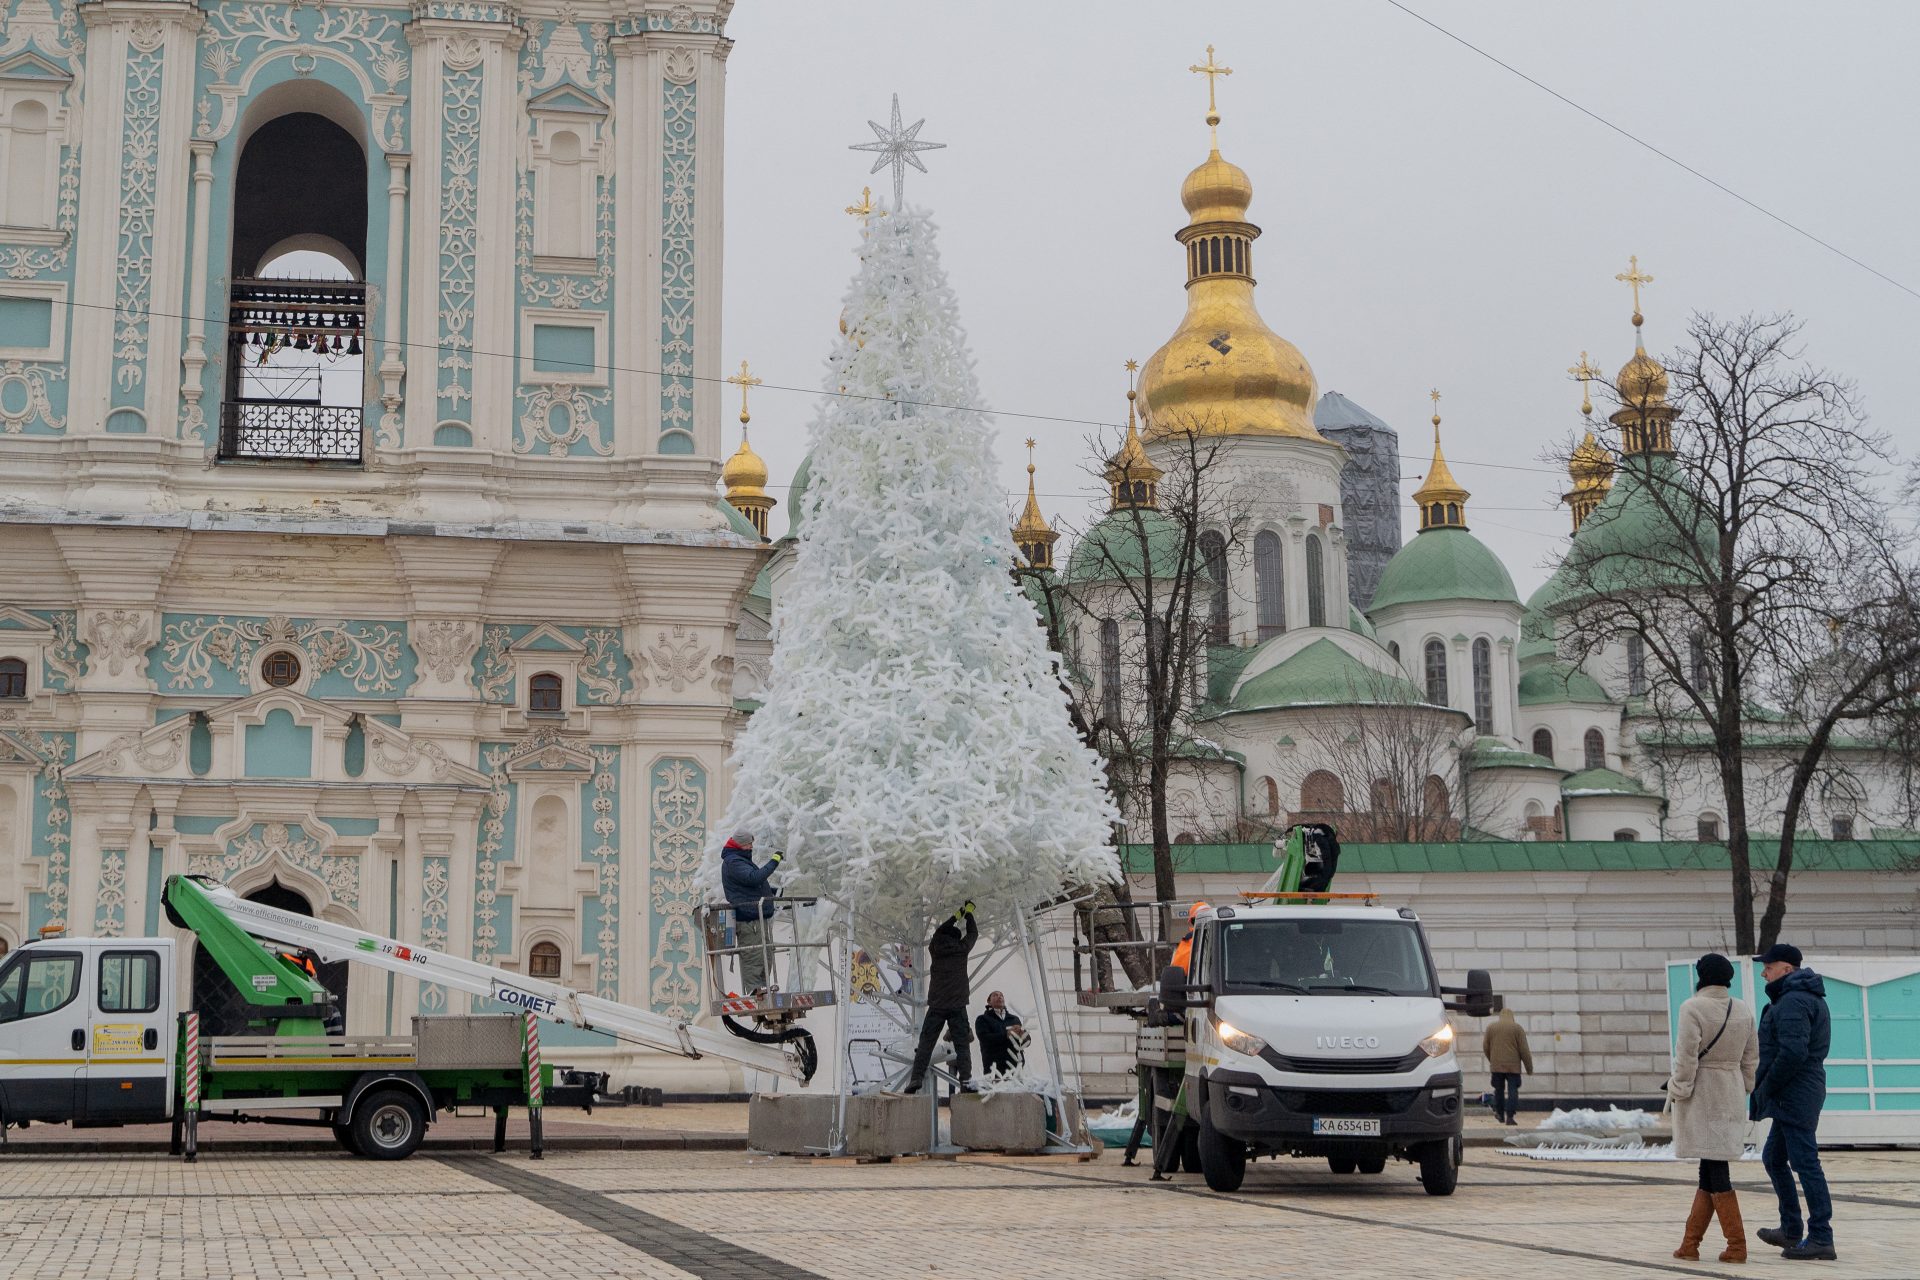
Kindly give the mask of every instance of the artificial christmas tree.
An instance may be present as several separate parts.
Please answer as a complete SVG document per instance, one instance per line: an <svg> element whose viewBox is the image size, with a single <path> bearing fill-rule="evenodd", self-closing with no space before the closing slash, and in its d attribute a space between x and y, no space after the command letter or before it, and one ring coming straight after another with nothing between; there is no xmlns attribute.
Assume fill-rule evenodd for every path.
<svg viewBox="0 0 1920 1280"><path fill-rule="evenodd" d="M931 222L915 210L870 217L819 415L811 428L812 479L796 513L800 546L777 607L768 693L736 745L736 786L720 833L753 830L762 849L785 848L792 890L817 893L850 910L860 936L919 943L937 921L971 899L988 929L1070 886L1117 877L1110 832L1115 819L1096 754L1077 738L1043 633L1008 573L1014 555L984 414L951 289L940 269Z"/></svg>

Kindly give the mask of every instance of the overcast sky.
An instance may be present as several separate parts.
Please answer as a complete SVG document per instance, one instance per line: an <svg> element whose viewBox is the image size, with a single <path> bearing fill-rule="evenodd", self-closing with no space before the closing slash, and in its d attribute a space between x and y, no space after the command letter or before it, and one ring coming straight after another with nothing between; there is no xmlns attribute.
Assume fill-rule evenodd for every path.
<svg viewBox="0 0 1920 1280"><path fill-rule="evenodd" d="M1651 350L1674 343L1689 311L1793 310L1813 358L1857 379L1868 410L1911 456L1920 446L1911 415L1920 301L1756 212L1380 0L941 1L741 0L729 24L724 364L747 358L766 382L819 387L858 228L841 210L870 182L871 154L850 152L898 91L907 122L924 117L929 175L908 171L908 199L933 211L987 401L994 409L1111 422L1124 418L1124 359L1144 359L1171 334L1183 312L1180 179L1206 155L1205 79L1187 72L1211 41L1234 74L1221 82L1221 150L1253 180L1259 305L1268 324L1303 350L1323 390L1339 390L1401 430L1405 494L1416 486L1428 452L1428 387L1440 387L1448 461L1467 488L1472 527L1507 563L1524 598L1570 527L1557 497L1567 482L1538 458L1578 424L1579 391L1564 372L1585 348L1610 375L1631 353L1630 297L1613 278L1633 253L1656 279L1643 298ZM1920 44L1920 6L1904 3L1806 5L1742 0L1582 5L1408 0L1408 7L1896 279L1920 288L1920 169L1914 164L1920 99L1910 60ZM1024 437L1037 436L1043 507L1078 526L1089 512L1085 427L997 417L1003 485L1024 490ZM803 452L813 397L757 392L753 433L780 497Z"/></svg>

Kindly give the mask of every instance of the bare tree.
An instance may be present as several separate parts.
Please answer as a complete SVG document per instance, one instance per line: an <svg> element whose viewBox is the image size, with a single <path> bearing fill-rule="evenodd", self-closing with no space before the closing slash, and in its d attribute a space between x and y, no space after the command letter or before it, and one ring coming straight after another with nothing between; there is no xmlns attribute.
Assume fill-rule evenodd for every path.
<svg viewBox="0 0 1920 1280"><path fill-rule="evenodd" d="M1792 316L1745 317L1731 322L1696 314L1684 342L1667 360L1668 378L1643 354L1628 364L1613 391L1618 457L1614 495L1587 519L1556 576L1555 610L1565 655L1583 661L1624 652L1632 715L1644 722L1640 740L1653 749L1709 750L1726 811L1736 945L1750 952L1776 938L1785 911L1800 813L1836 732L1847 725L1875 725L1889 708L1914 697L1913 674L1920 659L1910 544L1889 518L1878 481L1893 459L1890 442L1866 422L1850 382L1805 362ZM1757 927L1750 835L1758 779L1749 774L1760 741L1790 756L1778 852L1765 877L1766 910Z"/></svg>

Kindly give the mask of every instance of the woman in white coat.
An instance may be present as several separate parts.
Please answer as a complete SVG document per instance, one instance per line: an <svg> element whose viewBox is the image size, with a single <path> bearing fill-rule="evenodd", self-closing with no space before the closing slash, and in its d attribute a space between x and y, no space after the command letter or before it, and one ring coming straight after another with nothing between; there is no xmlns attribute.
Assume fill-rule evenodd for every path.
<svg viewBox="0 0 1920 1280"><path fill-rule="evenodd" d="M1754 1014L1743 1002L1731 998L1729 988L1735 973L1731 960L1712 952L1696 962L1696 993L1681 1005L1667 1093L1672 1112L1675 1156L1699 1161L1699 1181L1682 1244L1672 1256L1685 1260L1699 1260L1699 1246L1711 1221L1717 1216L1728 1247L1718 1255L1721 1262L1744 1262L1747 1255L1744 1228L1730 1176L1730 1162L1741 1159L1749 1130L1747 1098L1754 1084L1759 1052Z"/></svg>

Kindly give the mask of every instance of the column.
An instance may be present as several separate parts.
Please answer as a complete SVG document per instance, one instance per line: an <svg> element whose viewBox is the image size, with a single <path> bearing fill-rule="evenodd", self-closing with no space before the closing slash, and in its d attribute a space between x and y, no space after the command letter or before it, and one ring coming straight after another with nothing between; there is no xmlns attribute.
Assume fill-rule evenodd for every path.
<svg viewBox="0 0 1920 1280"><path fill-rule="evenodd" d="M183 356L180 386L182 438L206 441L203 373L208 360L206 349L207 282L209 277L210 205L213 188L212 161L216 143L197 140L189 144L193 162L192 237L187 324L187 347Z"/></svg>
<svg viewBox="0 0 1920 1280"><path fill-rule="evenodd" d="M400 448L404 442L403 389L405 373L404 346L406 259L405 247L409 154L389 152L388 227L382 322L383 348L378 372L381 382L382 413L375 442L380 449Z"/></svg>

